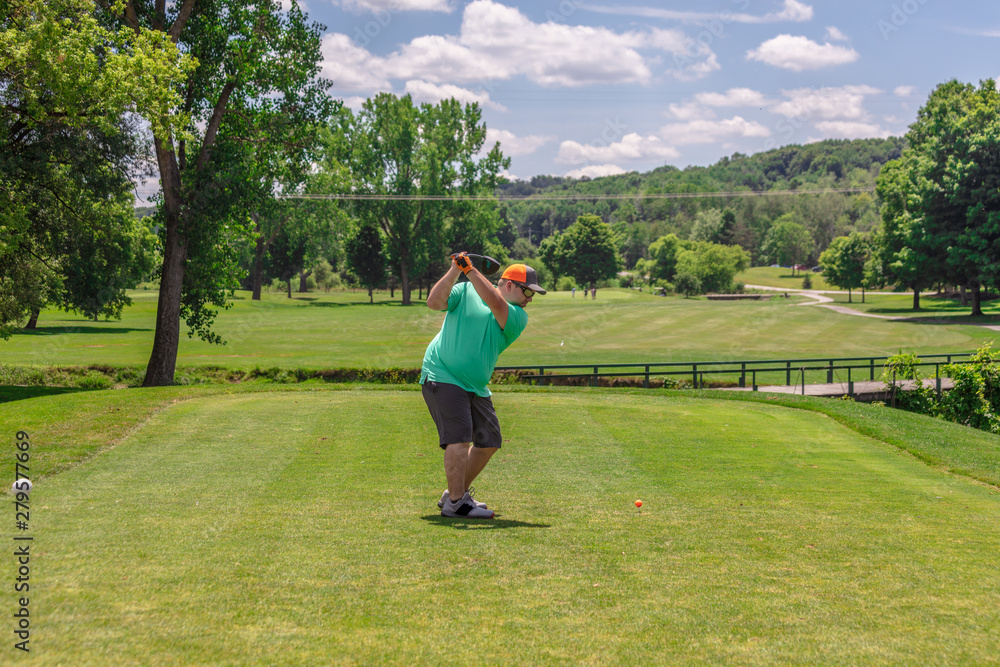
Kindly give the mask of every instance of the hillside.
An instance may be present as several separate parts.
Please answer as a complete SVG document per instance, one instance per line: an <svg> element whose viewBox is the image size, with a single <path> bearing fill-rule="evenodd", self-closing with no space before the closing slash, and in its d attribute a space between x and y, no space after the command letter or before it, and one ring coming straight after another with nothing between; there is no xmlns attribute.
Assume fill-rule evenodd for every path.
<svg viewBox="0 0 1000 667"><path fill-rule="evenodd" d="M816 244L815 259L835 237L857 230L870 231L878 223L878 210L873 193L828 193L819 195L664 199L643 198L643 194L672 193L809 190L839 188L873 188L882 165L900 156L905 142L902 138L850 140L828 140L805 145L791 145L752 155L735 154L707 167L661 167L644 174L634 172L601 178L577 180L546 175L501 185L501 196L529 198L505 204L509 238L527 237L534 243L572 224L578 215L591 212L614 224L623 242L623 251L628 267L643 255L647 245L663 234L674 233L687 239L699 225L699 214L706 221L727 208L735 215L735 224L728 233L729 241L743 246L757 262L760 258L760 246L773 220L789 213L810 231ZM545 197L573 195L620 195L635 194L633 199L550 200Z"/></svg>

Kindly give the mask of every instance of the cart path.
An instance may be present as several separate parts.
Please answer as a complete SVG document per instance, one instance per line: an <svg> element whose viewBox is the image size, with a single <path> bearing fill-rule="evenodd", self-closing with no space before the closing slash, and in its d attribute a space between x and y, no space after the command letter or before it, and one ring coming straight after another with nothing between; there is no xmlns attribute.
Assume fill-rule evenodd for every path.
<svg viewBox="0 0 1000 667"><path fill-rule="evenodd" d="M836 294L841 292L830 290L807 290L779 288L755 285L746 285L747 288L791 293L812 299L812 301L795 305L802 306L819 306L842 314L888 320L899 321L919 322L929 318L923 318L904 316L890 316L861 312L845 306L837 305L831 305L835 300L826 294ZM981 324L975 323L970 326L977 326L996 331L1000 331L1000 324ZM869 294L879 294L879 292L869 292ZM956 324L965 324L958 322L952 322ZM941 320L947 321L946 317Z"/></svg>

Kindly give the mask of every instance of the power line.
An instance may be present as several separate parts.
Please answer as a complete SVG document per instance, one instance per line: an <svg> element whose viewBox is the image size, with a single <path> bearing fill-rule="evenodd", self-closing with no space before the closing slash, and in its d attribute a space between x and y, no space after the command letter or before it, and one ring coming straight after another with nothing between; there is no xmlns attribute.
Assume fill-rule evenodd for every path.
<svg viewBox="0 0 1000 667"><path fill-rule="evenodd" d="M763 196L783 196L873 192L875 187L857 187L855 188L837 188L797 190L743 191L715 192L649 193L617 194L557 194L523 195L400 195L376 194L287 194L277 196L282 199L370 201L552 201L597 200L666 199L748 197Z"/></svg>

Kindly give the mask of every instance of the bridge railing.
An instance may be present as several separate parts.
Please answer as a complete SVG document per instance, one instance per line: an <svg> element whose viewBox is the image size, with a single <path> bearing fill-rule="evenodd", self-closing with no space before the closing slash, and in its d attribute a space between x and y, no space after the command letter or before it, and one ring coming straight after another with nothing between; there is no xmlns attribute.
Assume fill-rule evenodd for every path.
<svg viewBox="0 0 1000 667"><path fill-rule="evenodd" d="M515 372L521 380L544 386L560 379L589 378L590 384L596 386L601 378L642 378L642 387L650 387L651 377L672 377L689 379L693 388L705 388L707 376L716 383L726 380L741 387L751 387L755 390L766 382L771 385L782 384L786 386L843 382L874 381L881 376L889 356L869 356L863 357L719 361L588 364L545 364L522 366L497 366L496 372ZM949 364L967 363L973 353L923 354L914 366L934 368L933 378L938 379L938 390L943 368Z"/></svg>

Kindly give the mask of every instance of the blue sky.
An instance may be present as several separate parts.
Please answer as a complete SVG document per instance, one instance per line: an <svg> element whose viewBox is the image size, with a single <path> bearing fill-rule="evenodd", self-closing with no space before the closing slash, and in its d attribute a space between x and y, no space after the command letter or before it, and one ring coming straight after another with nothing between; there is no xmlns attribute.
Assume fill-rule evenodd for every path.
<svg viewBox="0 0 1000 667"><path fill-rule="evenodd" d="M512 159L509 176L526 179L539 174L596 176L633 170L646 171L661 165L706 165L734 152L753 153L783 145L832 138L880 137L903 134L934 86L952 78L974 83L1000 75L996 54L1000 39L1000 4L935 0L841 0L833 3L804 0L732 0L653 2L646 0L544 0L532 3L492 0L304 0L309 17L327 26L323 39L324 75L334 81L334 94L356 109L365 98L377 92L411 93L418 102L434 102L446 96L480 103L491 136Z"/></svg>
<svg viewBox="0 0 1000 667"><path fill-rule="evenodd" d="M481 104L490 145L497 140L512 163L507 176L522 179L544 174L577 177L650 170L663 165L707 165L736 152L751 154L790 144L802 144L827 138L902 136L931 91L950 78L970 83L1000 76L1000 4L977 0L726 0L653 2L649 0L540 0L532 3L507 0L299 0L309 18L326 26L322 39L323 75L334 82L332 94L356 110L367 97L382 91L412 95L417 102L435 102L448 96ZM156 188L155 179L138 184L137 202L144 205Z"/></svg>

